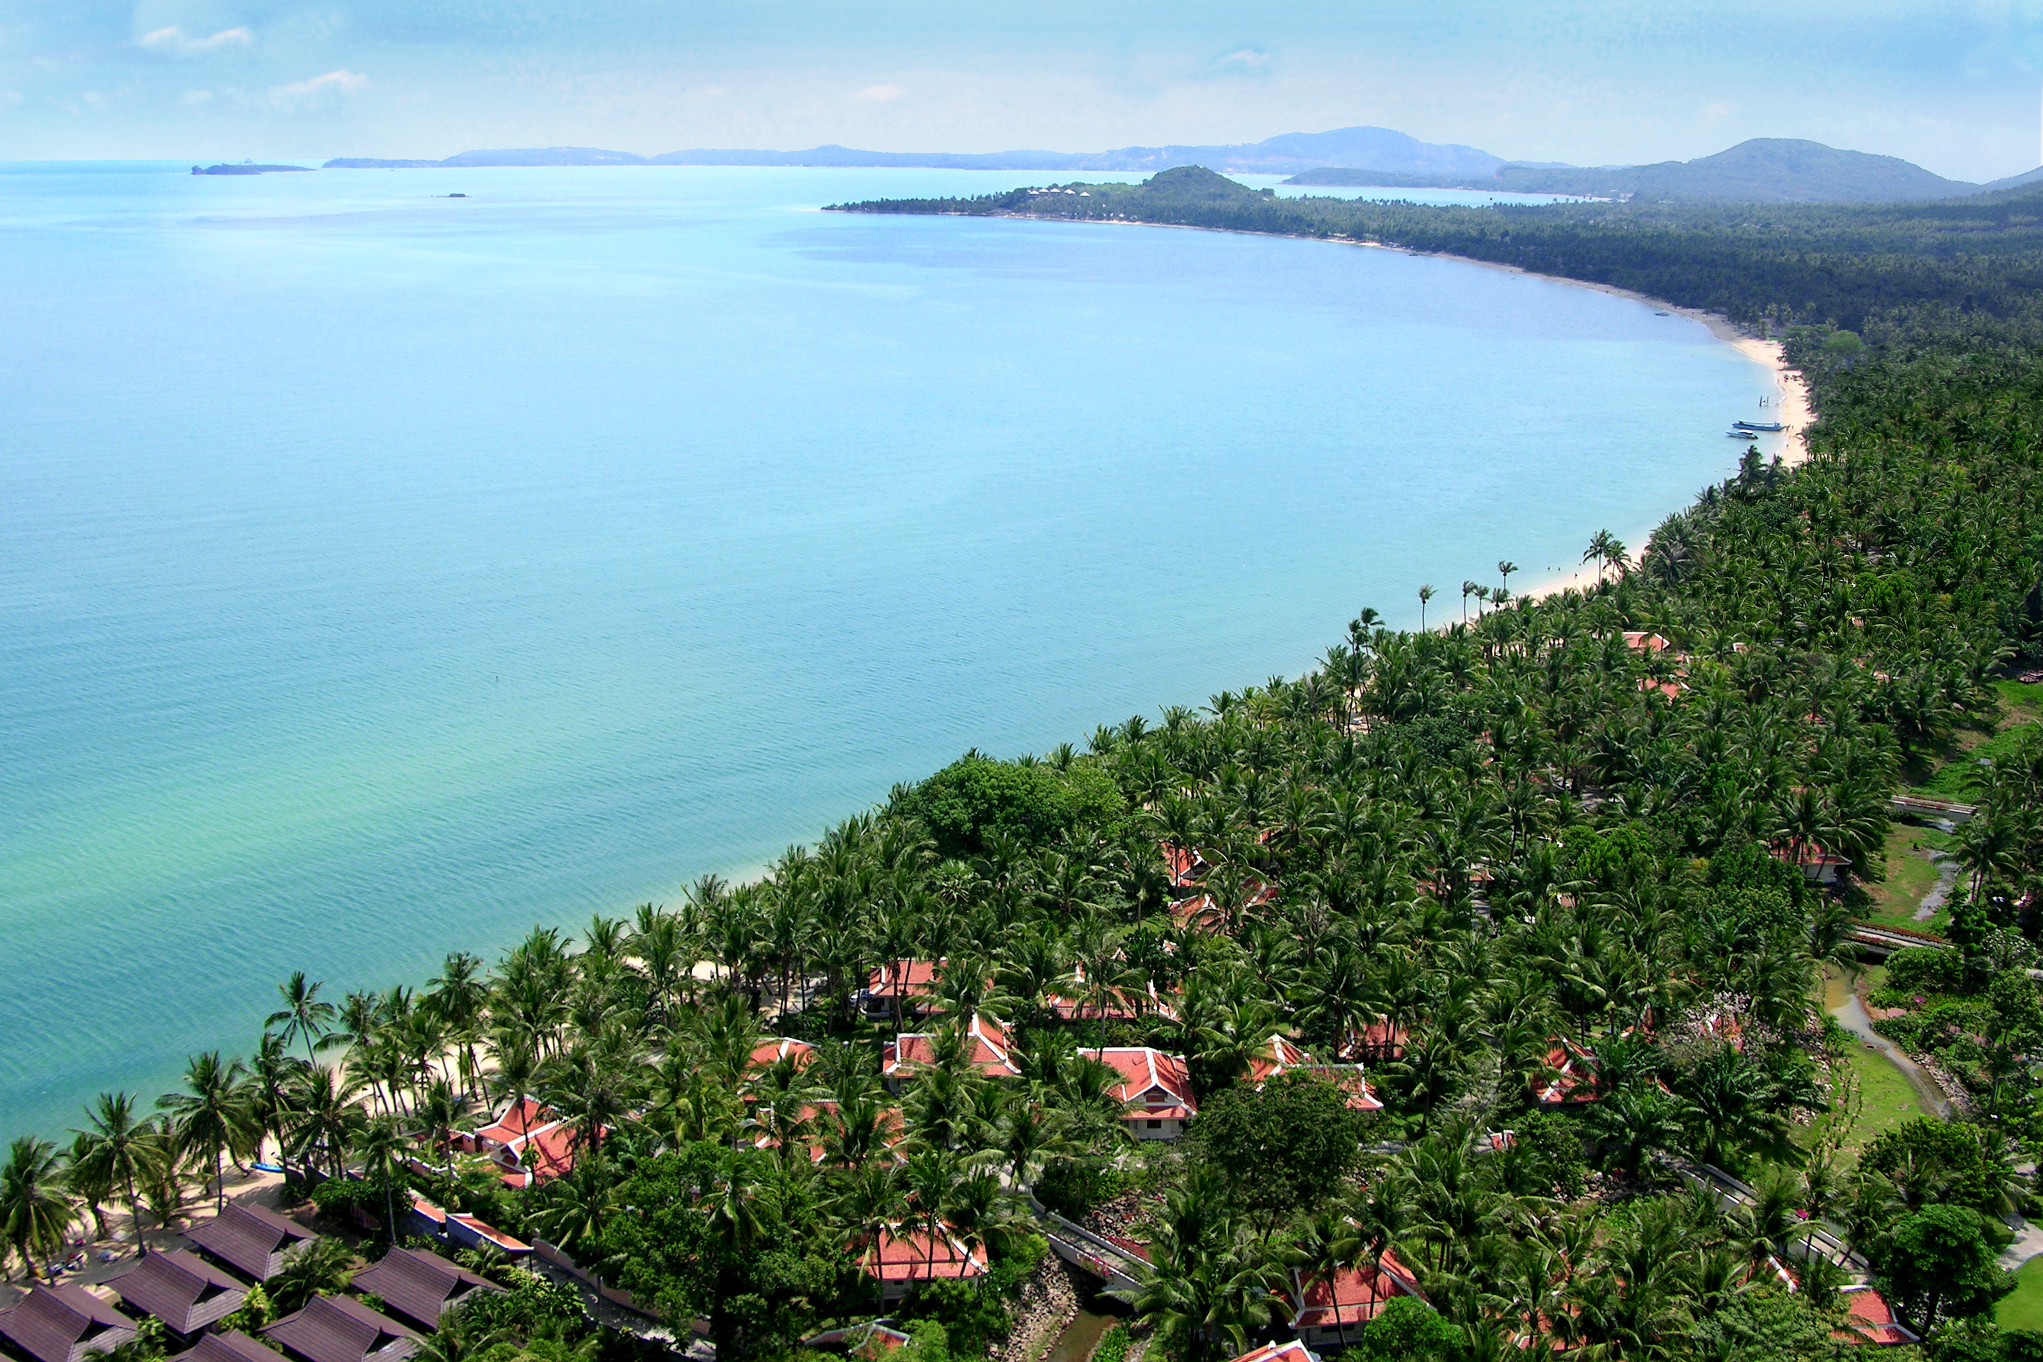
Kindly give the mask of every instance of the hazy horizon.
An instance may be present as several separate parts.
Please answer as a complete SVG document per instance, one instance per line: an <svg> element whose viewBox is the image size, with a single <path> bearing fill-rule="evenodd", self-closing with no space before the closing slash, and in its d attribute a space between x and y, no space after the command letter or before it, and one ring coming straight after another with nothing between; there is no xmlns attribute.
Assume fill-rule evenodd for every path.
<svg viewBox="0 0 2043 1362"><path fill-rule="evenodd" d="M1983 182L2037 167L2043 117L2043 7L2035 4L1846 5L1829 0L1761 4L1552 4L1533 12L1488 0L1452 0L1416 18L1397 5L1050 4L977 16L912 0L850 17L809 0L753 5L607 0L581 6L460 0L133 0L127 4L0 0L0 159L324 159L336 156L436 158L479 147L587 145L651 154L698 147L800 149L828 143L897 152L1096 151L1131 145L1252 143L1278 134L1372 124L1513 159L1599 165L1694 159L1753 137L1793 137L1909 160L1950 178Z"/></svg>

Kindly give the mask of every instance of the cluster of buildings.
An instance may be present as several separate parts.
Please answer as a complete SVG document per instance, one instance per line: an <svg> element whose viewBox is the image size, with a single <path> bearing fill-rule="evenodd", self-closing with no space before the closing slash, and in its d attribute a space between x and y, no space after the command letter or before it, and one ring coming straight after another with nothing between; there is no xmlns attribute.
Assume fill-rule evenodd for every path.
<svg viewBox="0 0 2043 1362"><path fill-rule="evenodd" d="M173 1343L173 1362L281 1362L323 1362L403 1362L418 1349L421 1338L437 1330L442 1314L474 1293L500 1289L433 1252L398 1247L353 1278L350 1295L316 1295L302 1308L260 1328L264 1340L220 1325L244 1306L253 1287L274 1281L318 1236L294 1220L259 1206L229 1202L216 1218L195 1224L186 1235L190 1246L142 1254L128 1271L101 1286L33 1284L24 1298L0 1313L0 1337L31 1362L80 1362L134 1340L141 1317L157 1320Z"/></svg>

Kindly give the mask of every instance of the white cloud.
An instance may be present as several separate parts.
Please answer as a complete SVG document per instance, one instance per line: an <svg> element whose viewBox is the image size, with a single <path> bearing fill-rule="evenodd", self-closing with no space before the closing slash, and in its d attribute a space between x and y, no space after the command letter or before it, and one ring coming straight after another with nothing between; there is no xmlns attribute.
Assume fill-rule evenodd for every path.
<svg viewBox="0 0 2043 1362"><path fill-rule="evenodd" d="M1217 59L1216 65L1224 68L1231 65L1250 70L1255 70L1267 66L1272 60L1271 54L1254 48L1242 48Z"/></svg>
<svg viewBox="0 0 2043 1362"><path fill-rule="evenodd" d="M862 89L858 94L859 99L871 102L889 102L899 99L905 93L901 86L890 84L878 84Z"/></svg>
<svg viewBox="0 0 2043 1362"><path fill-rule="evenodd" d="M1707 121L1716 121L1726 117L1738 110L1739 105L1731 102L1719 101L1704 106L1701 112L1703 118Z"/></svg>
<svg viewBox="0 0 2043 1362"><path fill-rule="evenodd" d="M11 90L0 90L0 109L13 107L23 102L23 96L19 91Z"/></svg>
<svg viewBox="0 0 2043 1362"><path fill-rule="evenodd" d="M214 98L213 91L202 89L186 90L179 98L179 104L189 107L201 106L211 102Z"/></svg>
<svg viewBox="0 0 2043 1362"><path fill-rule="evenodd" d="M179 27L172 26L150 31L137 40L141 47L180 56L194 56L235 47L249 48L253 42L252 31L246 27L234 27L217 32L208 37L196 38L185 35Z"/></svg>
<svg viewBox="0 0 2043 1362"><path fill-rule="evenodd" d="M279 87L272 91L274 101L291 106L300 106L318 102L328 97L353 94L367 87L369 83L367 75L341 69Z"/></svg>

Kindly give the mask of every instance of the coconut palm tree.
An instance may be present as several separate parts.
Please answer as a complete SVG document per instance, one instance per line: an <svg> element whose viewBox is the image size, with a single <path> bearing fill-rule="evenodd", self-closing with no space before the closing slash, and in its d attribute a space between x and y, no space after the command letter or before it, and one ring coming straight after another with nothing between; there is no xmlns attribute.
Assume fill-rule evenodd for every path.
<svg viewBox="0 0 2043 1362"><path fill-rule="evenodd" d="M103 1162L94 1157L94 1146L89 1135L75 1132L72 1144L62 1155L65 1188L84 1205L93 1223L93 1241L103 1241L110 1236L103 1206L118 1190Z"/></svg>
<svg viewBox="0 0 2043 1362"><path fill-rule="evenodd" d="M287 1045L294 1039L303 1037L309 1062L316 1064L315 1043L332 1028L337 1011L332 1004L318 999L322 982L308 982L303 970L293 972L289 980L277 987L284 1005L265 1020L265 1029L282 1025L284 1041Z"/></svg>
<svg viewBox="0 0 2043 1362"><path fill-rule="evenodd" d="M40 1261L59 1254L76 1216L76 1202L66 1189L61 1161L52 1143L26 1135L14 1139L5 1166L0 1168L0 1235L35 1277L41 1275Z"/></svg>
<svg viewBox="0 0 2043 1362"><path fill-rule="evenodd" d="M370 1121L357 1138L354 1148L362 1160L364 1177L380 1185L384 1195L386 1214L384 1225L387 1243L395 1244L397 1219L395 1191L410 1153L409 1144L403 1129L394 1116L383 1116Z"/></svg>
<svg viewBox="0 0 2043 1362"><path fill-rule="evenodd" d="M1519 570L1516 564L1507 560L1502 560L1496 565L1500 575L1500 594L1495 598L1500 601L1508 591L1508 577Z"/></svg>
<svg viewBox="0 0 2043 1362"><path fill-rule="evenodd" d="M219 1051L208 1051L188 1060L184 1091L165 1094L158 1099L157 1107L169 1114L169 1130L185 1151L205 1154L212 1164L218 1207L224 1209L224 1164L228 1154L238 1155L253 1148L261 1132L244 1084L247 1070L241 1060L224 1061Z"/></svg>
<svg viewBox="0 0 2043 1362"><path fill-rule="evenodd" d="M1426 631L1426 606L1437 592L1433 584L1427 583L1420 586L1417 593L1421 606L1422 617L1421 624L1421 633Z"/></svg>
<svg viewBox="0 0 2043 1362"><path fill-rule="evenodd" d="M287 1261L279 1273L264 1284L273 1315L280 1316L302 1310L315 1296L336 1294L345 1289L354 1275L356 1263L354 1251L339 1239L322 1237L312 1240Z"/></svg>
<svg viewBox="0 0 2043 1362"><path fill-rule="evenodd" d="M96 1165L100 1175L125 1192L138 1256L148 1252L142 1231L141 1203L137 1188L145 1179L143 1163L151 1157L154 1135L147 1122L137 1117L134 1099L126 1093L101 1093L87 1113L88 1129L77 1133L89 1143L85 1158Z"/></svg>
<svg viewBox="0 0 2043 1362"><path fill-rule="evenodd" d="M309 1166L323 1165L328 1176L341 1176L346 1155L368 1119L357 1099L360 1084L337 1069L315 1066L302 1071L295 1089L286 1138L285 1153Z"/></svg>

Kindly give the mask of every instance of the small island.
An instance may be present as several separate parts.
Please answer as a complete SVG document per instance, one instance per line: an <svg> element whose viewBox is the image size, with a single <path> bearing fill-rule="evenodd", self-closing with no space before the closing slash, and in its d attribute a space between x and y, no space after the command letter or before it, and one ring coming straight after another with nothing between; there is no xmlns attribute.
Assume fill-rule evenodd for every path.
<svg viewBox="0 0 2043 1362"><path fill-rule="evenodd" d="M258 164L246 161L238 164L220 163L205 167L194 165L191 171L192 175L257 175L269 173L312 171L312 167L282 164Z"/></svg>

